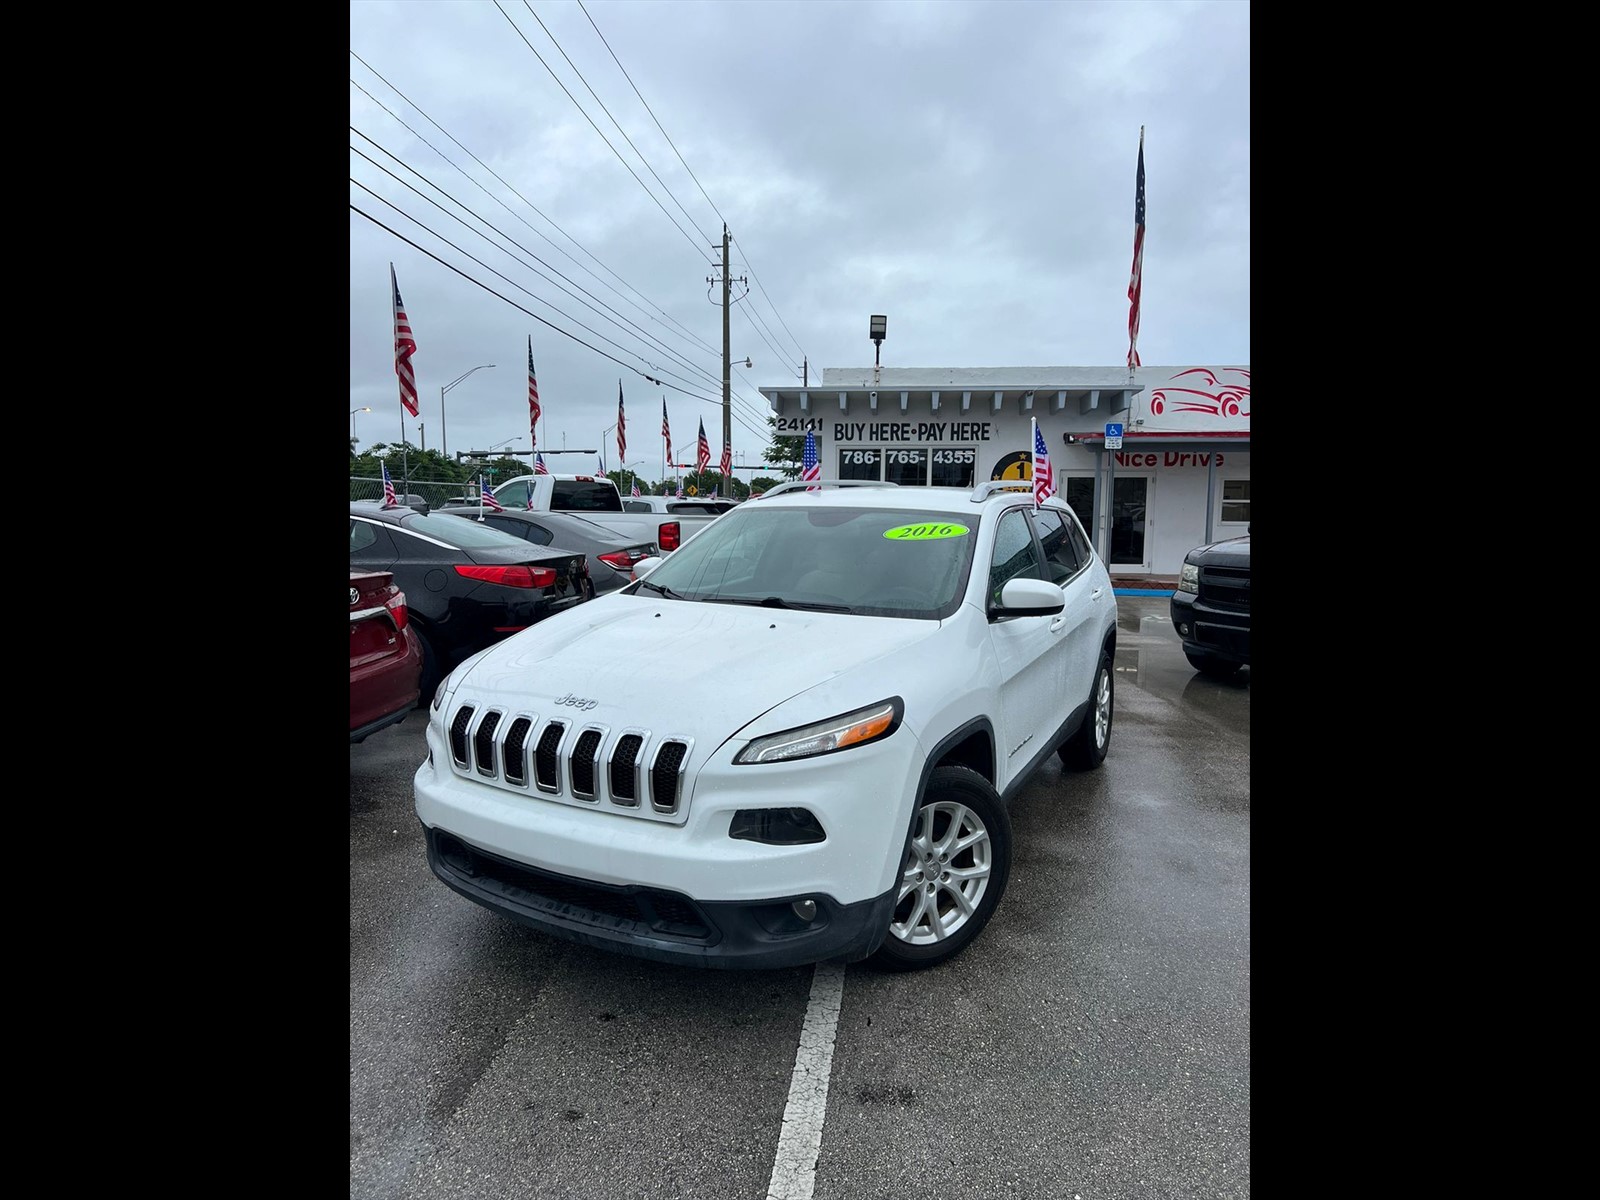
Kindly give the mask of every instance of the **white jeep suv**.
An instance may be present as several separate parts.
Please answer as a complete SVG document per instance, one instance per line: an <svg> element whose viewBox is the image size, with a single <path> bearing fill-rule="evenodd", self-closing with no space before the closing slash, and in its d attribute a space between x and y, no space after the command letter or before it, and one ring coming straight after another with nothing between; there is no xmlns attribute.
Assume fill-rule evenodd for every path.
<svg viewBox="0 0 1600 1200"><path fill-rule="evenodd" d="M714 967L781 967L832 959L906 970L941 963L969 943L991 918L1006 888L1013 850L1006 802L1053 752L1070 768L1096 768L1106 756L1112 724L1116 606L1111 579L1070 508L1054 497L1037 506L1026 485L984 482L970 490L827 481L785 484L717 519L668 559L638 563L639 581L535 625L462 663L435 692L414 796L433 872L464 897L555 936L660 960Z"/></svg>

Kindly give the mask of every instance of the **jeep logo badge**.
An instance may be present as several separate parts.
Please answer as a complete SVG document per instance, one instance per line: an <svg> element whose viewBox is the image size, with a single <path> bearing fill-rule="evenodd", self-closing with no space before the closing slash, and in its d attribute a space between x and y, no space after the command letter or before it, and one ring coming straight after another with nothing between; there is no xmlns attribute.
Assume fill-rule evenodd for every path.
<svg viewBox="0 0 1600 1200"><path fill-rule="evenodd" d="M558 706L567 705L586 711L591 710L598 706L599 700L576 697L569 693L553 702Z"/></svg>

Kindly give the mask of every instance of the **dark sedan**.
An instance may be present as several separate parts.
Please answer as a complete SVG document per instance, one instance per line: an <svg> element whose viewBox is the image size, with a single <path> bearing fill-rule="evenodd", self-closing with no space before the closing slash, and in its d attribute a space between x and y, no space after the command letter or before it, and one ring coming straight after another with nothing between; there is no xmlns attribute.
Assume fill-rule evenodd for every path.
<svg viewBox="0 0 1600 1200"><path fill-rule="evenodd" d="M470 655L548 617L585 601L589 594L587 560L582 552L546 549L487 526L452 515L419 512L407 507L384 508L376 501L350 502L351 570L388 571L407 599L409 619L422 645L423 663L419 705L430 701L439 681Z"/></svg>
<svg viewBox="0 0 1600 1200"><path fill-rule="evenodd" d="M538 545L582 551L587 555L592 594L604 594L630 583L633 565L644 558L661 556L658 545L653 542L634 542L576 513L531 511L508 508L502 511L483 508L477 504L447 502L439 511L476 521L481 517L482 523Z"/></svg>

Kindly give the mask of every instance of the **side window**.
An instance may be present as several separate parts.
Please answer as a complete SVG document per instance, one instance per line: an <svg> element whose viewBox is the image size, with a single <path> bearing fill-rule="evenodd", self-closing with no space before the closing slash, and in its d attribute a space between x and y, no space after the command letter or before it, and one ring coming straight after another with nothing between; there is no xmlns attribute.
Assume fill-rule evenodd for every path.
<svg viewBox="0 0 1600 1200"><path fill-rule="evenodd" d="M514 519L489 515L484 517L484 524L520 538L527 538L528 534L524 522Z"/></svg>
<svg viewBox="0 0 1600 1200"><path fill-rule="evenodd" d="M651 507L647 502L635 500L624 501L624 510L628 512L649 512L653 511Z"/></svg>
<svg viewBox="0 0 1600 1200"><path fill-rule="evenodd" d="M377 540L375 531L371 525L365 522L352 519L350 523L350 551L353 558L360 552L373 546Z"/></svg>
<svg viewBox="0 0 1600 1200"><path fill-rule="evenodd" d="M1080 520L1076 519L1066 519L1065 523L1068 536L1074 548L1079 562L1086 565L1092 562L1094 558L1093 548Z"/></svg>
<svg viewBox="0 0 1600 1200"><path fill-rule="evenodd" d="M510 507L525 508L528 498L529 484L525 481L507 483L501 490L494 492L495 498L503 507Z"/></svg>
<svg viewBox="0 0 1600 1200"><path fill-rule="evenodd" d="M1041 508L1032 515L1039 533L1050 579L1059 584L1071 578L1077 571L1080 565L1075 548L1070 539L1066 522L1061 514L1048 508Z"/></svg>
<svg viewBox="0 0 1600 1200"><path fill-rule="evenodd" d="M541 545L552 545L553 538L549 529L541 525L530 522L519 522L522 528L519 532L530 542Z"/></svg>
<svg viewBox="0 0 1600 1200"><path fill-rule="evenodd" d="M1039 556L1032 530L1024 511L1013 507L1001 516L997 529L993 562L990 568L990 601L998 603L1000 589L1012 578L1049 579Z"/></svg>

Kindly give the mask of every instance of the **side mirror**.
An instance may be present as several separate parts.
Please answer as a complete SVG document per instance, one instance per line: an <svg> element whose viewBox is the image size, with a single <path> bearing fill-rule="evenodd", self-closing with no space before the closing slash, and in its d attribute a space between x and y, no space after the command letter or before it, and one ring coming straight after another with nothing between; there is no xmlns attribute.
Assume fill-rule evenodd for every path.
<svg viewBox="0 0 1600 1200"><path fill-rule="evenodd" d="M630 574L630 582L634 582L642 578L663 561L660 557L647 557L634 562Z"/></svg>
<svg viewBox="0 0 1600 1200"><path fill-rule="evenodd" d="M1002 586L999 603L990 607L988 616L992 619L1026 616L1051 615L1062 611L1065 606L1065 597L1060 587L1047 581L1028 578L1017 578L1009 581Z"/></svg>

